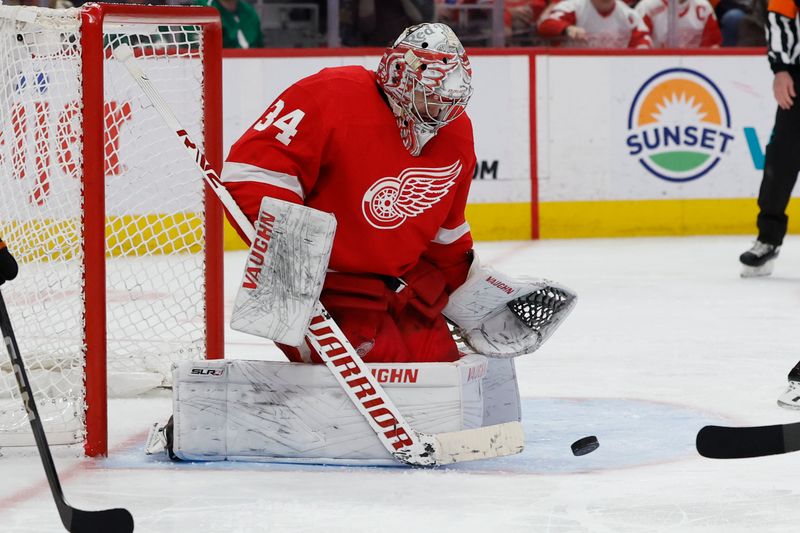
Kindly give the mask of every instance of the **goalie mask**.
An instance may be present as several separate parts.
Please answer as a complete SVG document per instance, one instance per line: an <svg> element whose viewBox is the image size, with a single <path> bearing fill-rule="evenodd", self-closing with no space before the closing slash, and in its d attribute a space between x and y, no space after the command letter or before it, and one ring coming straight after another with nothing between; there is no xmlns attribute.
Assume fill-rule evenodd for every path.
<svg viewBox="0 0 800 533"><path fill-rule="evenodd" d="M439 129L459 117L464 111L473 91L471 85L471 68L463 46L453 31L447 25L439 23L423 23L406 29L390 48L384 53L377 70L377 81L388 98L399 127L403 144L413 156L418 156L426 143L435 136Z"/></svg>

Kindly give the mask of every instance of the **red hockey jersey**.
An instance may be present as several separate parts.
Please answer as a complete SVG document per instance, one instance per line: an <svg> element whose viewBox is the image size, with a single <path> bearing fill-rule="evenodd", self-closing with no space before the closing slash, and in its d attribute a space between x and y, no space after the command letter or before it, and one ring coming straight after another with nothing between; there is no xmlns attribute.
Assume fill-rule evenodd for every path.
<svg viewBox="0 0 800 533"><path fill-rule="evenodd" d="M395 118L376 83L374 72L356 66L325 69L292 85L273 102L257 122L232 146L221 179L249 219L255 220L263 195L280 198L334 214L337 220L337 228L329 268L338 272L375 274L401 277L424 256L448 273L450 289L463 282L469 262L464 259L473 244L464 212L476 160L471 123L466 114L444 127L425 146L420 156L412 157L403 145Z"/></svg>

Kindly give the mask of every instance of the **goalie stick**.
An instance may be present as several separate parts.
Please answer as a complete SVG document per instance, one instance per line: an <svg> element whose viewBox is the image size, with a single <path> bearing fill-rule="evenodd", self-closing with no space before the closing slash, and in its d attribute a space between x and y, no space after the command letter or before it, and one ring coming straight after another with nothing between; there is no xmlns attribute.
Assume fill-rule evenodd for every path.
<svg viewBox="0 0 800 533"><path fill-rule="evenodd" d="M730 459L759 457L792 452L800 450L800 422L794 423L763 426L739 427L730 427L710 425L702 428L698 433L696 440L696 447L699 454L705 457L716 459Z"/></svg>
<svg viewBox="0 0 800 533"><path fill-rule="evenodd" d="M524 448L524 437L520 422L511 422L468 430L433 435L417 432L409 425L322 304L317 302L309 330L306 337L356 408L364 417L388 452L397 460L413 466L438 466L457 462L516 454ZM162 118L194 160L211 190L215 193L235 223L251 243L255 235L254 227L225 188L219 177L137 63L131 48L125 44L114 49L114 57L123 64Z"/></svg>
<svg viewBox="0 0 800 533"><path fill-rule="evenodd" d="M0 292L0 326L6 347L9 354L20 393L34 436L36 444L61 521L66 529L72 533L102 533L106 532L129 533L134 531L134 521L130 512L122 508L93 511L80 510L71 506L66 501L49 447L30 384L24 366L3 297Z"/></svg>

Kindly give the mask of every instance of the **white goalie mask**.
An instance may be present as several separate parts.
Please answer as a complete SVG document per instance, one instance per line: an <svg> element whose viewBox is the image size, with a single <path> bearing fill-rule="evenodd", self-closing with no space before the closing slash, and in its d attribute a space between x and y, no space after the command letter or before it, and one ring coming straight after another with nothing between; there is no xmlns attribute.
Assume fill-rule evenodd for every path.
<svg viewBox="0 0 800 533"><path fill-rule="evenodd" d="M471 84L471 67L463 46L451 28L442 23L423 23L406 29L390 48L384 53L377 70L377 81L389 100L400 130L403 143L412 156L418 156L426 143L435 136L439 129L459 117L464 111L473 91Z"/></svg>

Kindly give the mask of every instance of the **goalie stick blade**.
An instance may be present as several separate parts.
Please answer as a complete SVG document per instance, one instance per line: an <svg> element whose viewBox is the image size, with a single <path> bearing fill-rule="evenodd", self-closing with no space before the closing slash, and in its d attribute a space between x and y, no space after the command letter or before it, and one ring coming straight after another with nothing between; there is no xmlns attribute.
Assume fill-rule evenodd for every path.
<svg viewBox="0 0 800 533"><path fill-rule="evenodd" d="M521 453L524 448L524 434L521 422L510 422L458 432L436 434L440 447L436 457L438 464L445 464L506 456Z"/></svg>
<svg viewBox="0 0 800 533"><path fill-rule="evenodd" d="M800 450L800 423L765 426L741 427L705 426L698 433L696 441L697 452L704 457L718 459L729 459L759 457L792 452Z"/></svg>
<svg viewBox="0 0 800 533"><path fill-rule="evenodd" d="M64 525L72 533L132 533L134 530L134 521L130 512L125 509L119 508L96 511L86 511L72 508L72 515L70 523Z"/></svg>
<svg viewBox="0 0 800 533"><path fill-rule="evenodd" d="M524 448L524 435L521 422L510 422L501 424L466 430L422 436L422 441L433 440L429 453L423 457L397 452L393 455L400 461L413 466L423 466L434 467L461 462L500 457L521 453Z"/></svg>

